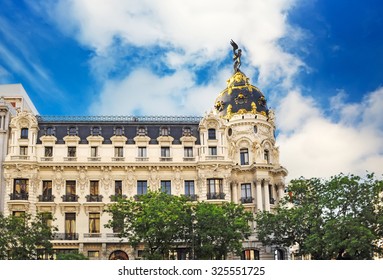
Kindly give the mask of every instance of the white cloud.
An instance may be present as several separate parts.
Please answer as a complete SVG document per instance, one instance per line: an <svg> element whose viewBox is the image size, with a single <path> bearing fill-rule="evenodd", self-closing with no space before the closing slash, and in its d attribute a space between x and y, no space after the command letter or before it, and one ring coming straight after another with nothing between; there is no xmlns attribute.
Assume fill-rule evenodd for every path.
<svg viewBox="0 0 383 280"><path fill-rule="evenodd" d="M382 175L383 157L383 144L381 140L383 136L383 118L381 110L383 103L383 89L381 88L369 94L358 104L348 104L343 102L344 92L342 98L338 97L335 107L341 112L338 121L334 121L322 111L319 106L312 98L304 97L298 92L290 92L286 97L282 99L277 109L278 123L281 131L277 140L281 148L281 163L289 169L289 179L297 178L301 176L308 177L327 177L341 172L348 173L363 174L367 171ZM351 126L348 119L350 108L358 108L352 112L358 117L353 117L354 122Z"/></svg>

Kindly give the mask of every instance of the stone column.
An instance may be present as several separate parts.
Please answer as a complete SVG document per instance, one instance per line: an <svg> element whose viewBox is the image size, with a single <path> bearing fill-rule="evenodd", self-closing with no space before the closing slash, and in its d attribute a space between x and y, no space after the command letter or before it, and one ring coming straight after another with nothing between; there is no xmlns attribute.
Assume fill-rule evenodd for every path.
<svg viewBox="0 0 383 280"><path fill-rule="evenodd" d="M232 182L232 202L237 203L238 203L238 183L236 182Z"/></svg>
<svg viewBox="0 0 383 280"><path fill-rule="evenodd" d="M265 180L264 181L264 195L265 207L265 211L270 211L270 203L269 186L269 181Z"/></svg>
<svg viewBox="0 0 383 280"><path fill-rule="evenodd" d="M263 211L262 193L262 181L258 179L257 181L256 179L256 197L257 207L257 211Z"/></svg>
<svg viewBox="0 0 383 280"><path fill-rule="evenodd" d="M283 184L279 184L277 185L278 191L278 201L282 201L281 200L284 196L285 195L284 190L285 188Z"/></svg>

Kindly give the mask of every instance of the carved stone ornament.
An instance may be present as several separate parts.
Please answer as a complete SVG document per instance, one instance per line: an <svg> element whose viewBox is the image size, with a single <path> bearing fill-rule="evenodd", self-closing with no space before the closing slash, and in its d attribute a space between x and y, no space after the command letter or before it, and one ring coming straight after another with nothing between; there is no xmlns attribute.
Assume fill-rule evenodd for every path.
<svg viewBox="0 0 383 280"><path fill-rule="evenodd" d="M102 180L101 180L105 190L107 190L111 187L112 181L111 172L109 168L105 168L103 172L103 175Z"/></svg>
<svg viewBox="0 0 383 280"><path fill-rule="evenodd" d="M78 179L77 181L80 188L81 192L84 192L86 186L88 181L87 170L83 167L81 167L78 171Z"/></svg>
<svg viewBox="0 0 383 280"><path fill-rule="evenodd" d="M126 179L127 193L130 195L134 194L133 193L134 183L136 179L133 168L129 168L127 171Z"/></svg>
<svg viewBox="0 0 383 280"><path fill-rule="evenodd" d="M57 190L60 191L61 187L64 186L64 180L63 173L62 169L59 168L55 170L55 174L54 176L53 183L56 187Z"/></svg>

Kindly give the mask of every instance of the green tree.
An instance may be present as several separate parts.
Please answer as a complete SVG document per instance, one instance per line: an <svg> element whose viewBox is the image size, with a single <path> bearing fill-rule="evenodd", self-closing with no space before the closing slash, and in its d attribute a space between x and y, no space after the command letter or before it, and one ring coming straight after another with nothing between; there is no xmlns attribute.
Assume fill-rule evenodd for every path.
<svg viewBox="0 0 383 280"><path fill-rule="evenodd" d="M50 241L51 240L55 229L50 226L46 223L44 214L40 214L33 218L29 213L19 217L13 216L9 216L5 217L0 213L0 259L23 260L37 259L38 255L38 250L42 250L47 253L52 253L52 245Z"/></svg>
<svg viewBox="0 0 383 280"><path fill-rule="evenodd" d="M187 228L190 223L190 206L186 202L186 198L178 196L174 196L158 191L149 191L147 194L139 196L138 202L132 199L126 200L120 200L116 203L111 205L107 211L111 213L112 218L107 226L113 228L120 230L120 237L126 237L130 245L135 247L142 242L145 246L144 254L144 258L149 259L165 259L172 248L181 240L188 240L187 234L191 231Z"/></svg>
<svg viewBox="0 0 383 280"><path fill-rule="evenodd" d="M57 260L88 260L90 259L83 254L78 252L77 253L73 252L72 252L70 253L61 253L57 254Z"/></svg>
<svg viewBox="0 0 383 280"><path fill-rule="evenodd" d="M383 237L383 206L382 201L383 181L375 179L374 174L368 174L363 178L353 175L338 174L328 180L316 178L292 180L288 188L288 195L285 200L280 203L274 212L260 212L256 217L258 239L265 245L278 245L287 247L298 244L299 248L299 253L303 255L310 254L313 259L372 259L375 253L381 254L382 250L378 243Z"/></svg>
<svg viewBox="0 0 383 280"><path fill-rule="evenodd" d="M240 255L242 250L242 241L250 236L251 230L249 223L254 219L252 213L245 210L242 205L231 203L216 204L201 202L195 206L194 239L194 244L192 244L194 248L195 256L198 259L226 259L229 252L233 252L238 255Z"/></svg>

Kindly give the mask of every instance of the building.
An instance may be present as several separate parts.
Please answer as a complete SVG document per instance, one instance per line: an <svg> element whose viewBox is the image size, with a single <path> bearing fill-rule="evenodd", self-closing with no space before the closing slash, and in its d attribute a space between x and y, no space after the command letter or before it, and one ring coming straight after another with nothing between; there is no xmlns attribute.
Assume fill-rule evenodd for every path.
<svg viewBox="0 0 383 280"><path fill-rule="evenodd" d="M256 87L252 85L237 64L233 75L227 82L227 86L218 96L211 112L202 117L126 116L87 116L83 117L61 116L40 116L20 85L7 85L0 87L1 130L0 135L2 167L1 172L1 203L5 215L17 215L24 212L49 212L53 214L58 231L53 242L56 252L80 251L91 259L139 259L140 251L132 248L118 238L117 234L103 226L110 219L109 214L102 212L105 206L114 202L117 196L133 197L146 192L149 186L162 188L174 195L185 194L196 200L214 202L231 201L242 204L253 213L264 210L271 211L284 194L286 170L279 162L279 152L275 139L275 123L274 112L268 109L264 94ZM243 241L244 249L242 257L246 259L262 259L287 258L288 252L283 248L263 247L254 234L248 239ZM15 88L24 94L17 96Z"/></svg>

